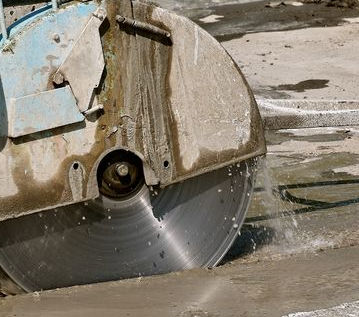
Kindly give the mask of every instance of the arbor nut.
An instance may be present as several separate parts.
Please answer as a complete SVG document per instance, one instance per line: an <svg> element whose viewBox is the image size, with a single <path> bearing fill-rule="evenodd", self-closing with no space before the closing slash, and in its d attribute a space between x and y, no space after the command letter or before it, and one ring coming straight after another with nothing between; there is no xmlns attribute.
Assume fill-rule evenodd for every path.
<svg viewBox="0 0 359 317"><path fill-rule="evenodd" d="M123 163L116 165L116 172L120 177L124 177L128 176L129 172L129 168L127 164Z"/></svg>

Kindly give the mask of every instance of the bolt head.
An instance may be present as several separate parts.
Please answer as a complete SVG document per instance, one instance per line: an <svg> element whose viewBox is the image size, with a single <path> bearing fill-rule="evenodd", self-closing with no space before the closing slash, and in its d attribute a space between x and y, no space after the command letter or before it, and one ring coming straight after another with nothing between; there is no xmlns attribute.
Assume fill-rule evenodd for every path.
<svg viewBox="0 0 359 317"><path fill-rule="evenodd" d="M124 177L128 175L129 173L129 169L128 165L124 163L121 163L116 166L116 172L120 177Z"/></svg>
<svg viewBox="0 0 359 317"><path fill-rule="evenodd" d="M60 73L55 73L53 76L53 82L58 85L62 84L64 82L64 78L62 74Z"/></svg>
<svg viewBox="0 0 359 317"><path fill-rule="evenodd" d="M54 36L52 37L55 42L58 43L60 42L60 38L59 34L56 33L52 35Z"/></svg>

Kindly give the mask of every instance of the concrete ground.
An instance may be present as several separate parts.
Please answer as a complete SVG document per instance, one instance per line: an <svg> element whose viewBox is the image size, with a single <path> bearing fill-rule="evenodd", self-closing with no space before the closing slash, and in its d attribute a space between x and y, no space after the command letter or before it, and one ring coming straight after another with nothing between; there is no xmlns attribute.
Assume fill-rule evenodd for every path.
<svg viewBox="0 0 359 317"><path fill-rule="evenodd" d="M359 316L359 204L359 127L267 131L268 155L259 168L257 183L249 213L240 235L221 265L213 270L200 269L161 276L129 280L5 298L0 301L0 316L129 316ZM257 97L295 99L359 99L357 95L358 60L359 10L333 7L329 8L324 4L284 5L274 8L265 7L266 2L220 5L214 1L206 1L204 6L194 6L190 10L183 5L174 8L189 16L218 38L240 66ZM173 8L174 4L167 0L167 5Z"/></svg>
<svg viewBox="0 0 359 317"><path fill-rule="evenodd" d="M144 316L148 317L169 316L189 317L246 316L283 316L290 313L332 307L344 302L352 302L358 298L359 272L359 247L352 247L327 251L305 256L296 256L281 260L242 264L234 263L211 270L198 270L169 274L169 275L93 285L26 295L13 298L6 298L0 302L0 316L52 317L69 316L73 317L82 316Z"/></svg>

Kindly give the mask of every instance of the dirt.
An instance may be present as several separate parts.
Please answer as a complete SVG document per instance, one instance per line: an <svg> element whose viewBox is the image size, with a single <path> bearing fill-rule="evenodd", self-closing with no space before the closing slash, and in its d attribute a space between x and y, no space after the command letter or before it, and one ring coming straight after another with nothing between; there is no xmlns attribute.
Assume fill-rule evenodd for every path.
<svg viewBox="0 0 359 317"><path fill-rule="evenodd" d="M280 90L286 90L299 92L303 92L307 90L314 89L319 89L328 87L329 80L319 79L312 79L308 80L302 81L296 84L288 84L278 85L277 87L273 87L273 89Z"/></svg>

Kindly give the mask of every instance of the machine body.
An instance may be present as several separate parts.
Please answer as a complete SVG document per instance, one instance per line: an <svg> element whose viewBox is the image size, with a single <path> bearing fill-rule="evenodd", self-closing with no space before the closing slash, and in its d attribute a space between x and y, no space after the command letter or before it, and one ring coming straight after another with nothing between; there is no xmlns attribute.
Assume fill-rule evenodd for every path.
<svg viewBox="0 0 359 317"><path fill-rule="evenodd" d="M145 2L125 0L105 0L101 1L70 1L60 5L44 5L34 3L38 8L2 29L0 45L0 218L0 264L5 274L26 291L143 275L156 274L196 266L215 265L226 252L239 230L248 206L255 170L255 158L266 152L262 123L254 97L238 67L220 44L207 33L188 19ZM78 276L74 273L84 262L73 264L62 278L59 273L68 263L55 270L56 254L46 252L51 248L70 262L72 241L83 241L82 233L92 230L110 239L122 238L114 244L95 241L86 241L97 250L83 255L84 261L91 253L99 263ZM170 259L160 265L153 259L146 261L142 259L144 252L141 248L153 245L152 237L158 237L157 226L167 227L166 240L169 246L159 245L157 251L148 251L151 256ZM190 257L182 255L188 251L174 251L173 235L189 248ZM152 231L146 238L132 233L140 228L142 216L149 221L142 227ZM15 266L25 259L31 259L28 267ZM42 261L43 265L29 273L29 267ZM16 9L27 10L28 0ZM110 273L105 271L109 263L114 263ZM107 230L98 228L99 223L108 225ZM118 218L117 227L109 221ZM112 249L110 259L104 250ZM121 251L124 256L116 259ZM132 232L122 233L131 228Z"/></svg>

